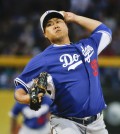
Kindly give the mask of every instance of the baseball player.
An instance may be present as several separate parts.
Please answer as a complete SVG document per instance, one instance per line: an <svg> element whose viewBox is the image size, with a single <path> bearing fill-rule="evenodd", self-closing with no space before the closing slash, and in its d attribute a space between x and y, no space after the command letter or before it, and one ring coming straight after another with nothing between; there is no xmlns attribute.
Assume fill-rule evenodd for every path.
<svg viewBox="0 0 120 134"><path fill-rule="evenodd" d="M11 127L10 132L11 130L10 134L16 134L17 134L17 133L15 133L16 131L17 125L18 127L18 122L17 117L18 119L19 114L22 114L23 120L24 118L22 125L21 123L21 127L19 127L18 134L38 134L42 133L40 134L50 134L50 126L48 121L49 111L49 106L45 104L40 107L42 108L37 111L31 110L29 106L26 104L21 104L17 102L16 102L12 108L9 114L11 120L10 125L10 129Z"/></svg>
<svg viewBox="0 0 120 134"><path fill-rule="evenodd" d="M48 72L47 79L48 85L46 89L50 91L49 100L50 100L51 114L50 123L53 134L108 134L103 119L102 111L106 108L106 105L104 99L100 82L100 77L98 65L98 56L103 49L111 42L111 30L105 25L99 21L88 18L69 12L61 11L49 10L42 15L40 19L41 28L45 36L52 44L46 48L43 52L32 58L23 71L15 80L16 88L15 92L15 96L16 100L22 103L30 103L31 97L29 94L29 89L31 89L33 83L33 79L37 78L41 72ZM71 43L69 36L69 31L67 25L69 23L74 23L82 27L91 32L90 36L75 43ZM44 97L43 93L39 92L37 94L33 95L38 97L40 103L44 103Z"/></svg>

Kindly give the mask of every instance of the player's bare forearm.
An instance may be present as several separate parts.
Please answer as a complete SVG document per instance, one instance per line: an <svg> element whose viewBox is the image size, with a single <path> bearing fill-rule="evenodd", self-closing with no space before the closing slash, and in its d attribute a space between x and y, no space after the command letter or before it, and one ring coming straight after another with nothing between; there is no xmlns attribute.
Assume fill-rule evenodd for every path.
<svg viewBox="0 0 120 134"><path fill-rule="evenodd" d="M75 15L75 20L74 18L75 23L76 23L80 25L85 28L91 32L95 30L95 29L102 23L98 21L93 19L88 18L81 16Z"/></svg>
<svg viewBox="0 0 120 134"><path fill-rule="evenodd" d="M15 92L15 96L14 94L16 101L18 101L19 103L26 104L30 104L30 94L27 93L23 90L25 89L19 88L21 89L17 89ZM43 93L39 93L38 96L39 101L40 103L43 96Z"/></svg>
<svg viewBox="0 0 120 134"><path fill-rule="evenodd" d="M81 16L75 14L70 12L63 12L64 16L66 22L72 22L77 24L85 28L86 29L91 32L95 30L100 24L103 24L101 22L96 20Z"/></svg>
<svg viewBox="0 0 120 134"><path fill-rule="evenodd" d="M20 103L25 104L29 104L30 102L30 98L29 94L27 94L21 87L19 90L18 88L15 92L15 99Z"/></svg>

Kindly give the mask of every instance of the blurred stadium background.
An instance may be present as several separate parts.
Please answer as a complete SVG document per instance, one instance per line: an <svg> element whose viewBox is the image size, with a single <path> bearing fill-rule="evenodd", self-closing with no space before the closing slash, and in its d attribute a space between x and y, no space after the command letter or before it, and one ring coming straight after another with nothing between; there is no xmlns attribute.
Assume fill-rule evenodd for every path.
<svg viewBox="0 0 120 134"><path fill-rule="evenodd" d="M109 134L120 134L120 0L63 0L65 1L57 0L1 0L0 3L0 107L1 105L0 112L0 134L9 134L9 118L8 113L12 106L14 102L14 84L13 79L19 74L31 57L44 50L49 44L45 39L42 34L39 23L39 19L41 14L45 11L51 9L60 10L71 11L77 14L96 19L101 21L107 25L112 29L113 33L113 39L111 43L103 53L99 57L99 61L101 76L101 81L106 102L108 106L108 109L104 111L106 125L109 131ZM81 28L73 24L69 24L71 25L70 33L71 41L73 42L90 34Z"/></svg>

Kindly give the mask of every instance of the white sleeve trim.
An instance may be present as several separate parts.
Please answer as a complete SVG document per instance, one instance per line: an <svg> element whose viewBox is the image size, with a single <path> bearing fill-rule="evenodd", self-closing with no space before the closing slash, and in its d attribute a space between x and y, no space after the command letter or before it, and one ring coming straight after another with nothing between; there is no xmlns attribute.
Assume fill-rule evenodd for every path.
<svg viewBox="0 0 120 134"><path fill-rule="evenodd" d="M48 94L49 97L53 99L55 98L55 88L52 77L49 73L48 75L47 81L48 83L47 90L52 92L50 93L52 94ZM17 78L14 80L15 85L17 86L19 83L24 86L27 92L29 92L29 90L32 86L33 85L33 81L31 81L27 83L23 82L21 79Z"/></svg>
<svg viewBox="0 0 120 134"><path fill-rule="evenodd" d="M98 51L98 56L104 48L111 42L112 38L110 34L110 33L107 32L103 30L101 30L96 33L102 33L102 36L99 44Z"/></svg>
<svg viewBox="0 0 120 134"><path fill-rule="evenodd" d="M20 84L24 86L27 92L29 92L29 88L26 83L24 83L21 79L17 78L16 78L14 82L16 86L20 83Z"/></svg>

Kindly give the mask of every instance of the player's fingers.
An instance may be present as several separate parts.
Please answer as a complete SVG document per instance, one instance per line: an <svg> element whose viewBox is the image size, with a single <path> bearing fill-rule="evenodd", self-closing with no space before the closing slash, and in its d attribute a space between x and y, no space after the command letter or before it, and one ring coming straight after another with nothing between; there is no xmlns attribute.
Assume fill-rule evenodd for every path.
<svg viewBox="0 0 120 134"><path fill-rule="evenodd" d="M38 96L39 102L41 102L41 100L44 94L43 93L39 93Z"/></svg>
<svg viewBox="0 0 120 134"><path fill-rule="evenodd" d="M38 96L39 97L43 97L44 94L43 93L39 93Z"/></svg>
<svg viewBox="0 0 120 134"><path fill-rule="evenodd" d="M38 98L39 102L41 102L41 98Z"/></svg>

